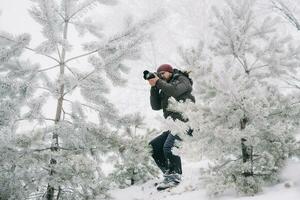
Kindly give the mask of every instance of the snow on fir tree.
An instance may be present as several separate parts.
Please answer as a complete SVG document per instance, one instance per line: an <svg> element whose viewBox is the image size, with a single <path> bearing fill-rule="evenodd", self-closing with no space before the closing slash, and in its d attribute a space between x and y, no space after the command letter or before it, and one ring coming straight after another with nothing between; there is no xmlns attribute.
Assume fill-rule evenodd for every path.
<svg viewBox="0 0 300 200"><path fill-rule="evenodd" d="M109 174L112 184L120 188L124 188L133 185L144 183L149 180L158 175L158 169L155 165L151 156L151 149L149 144L150 138L153 135L148 131L144 130L143 125L144 127L143 120L140 115L134 115L132 119L133 123L129 124L122 134L122 141L117 154L112 156L108 159L116 163L113 172Z"/></svg>
<svg viewBox="0 0 300 200"><path fill-rule="evenodd" d="M18 135L14 134L17 128L16 123L21 120L20 112L23 106L26 105L27 101L35 91L34 86L38 80L34 78L37 71L38 67L26 61L16 59L21 53L20 49L27 45L29 41L29 36L25 34L15 37L11 36L17 43L12 44L8 41L1 41L1 62L0 67L1 73L6 73L6 76L1 76L0 81L0 91L1 95L0 104L0 140L1 144L0 151L1 152L0 161L1 170L0 177L0 189L1 199L21 199L28 190L30 190L32 186L31 182L33 177L25 171L29 170L23 161L23 155L19 152L17 146L22 146L31 142L28 140L21 140ZM7 36L10 34L2 33L2 34ZM28 182L25 186L24 182ZM15 161L21 161L19 163Z"/></svg>
<svg viewBox="0 0 300 200"><path fill-rule="evenodd" d="M299 6L295 1L285 0L284 1L280 0L273 0L275 1L271 1L271 6L270 6L275 12L275 13L283 19L285 23L288 22L287 24L287 28L293 28L290 30L297 32L299 32L300 28L299 15L297 14L299 10ZM283 82L288 85L288 87L296 90L296 94L299 95L300 84L300 80L298 77L298 71L288 71L290 72L284 74L282 77ZM296 33L296 39L299 40L298 33ZM295 57L299 55L294 55Z"/></svg>
<svg viewBox="0 0 300 200"><path fill-rule="evenodd" d="M117 1L89 0L63 0L59 1L49 0L35 0L29 12L33 18L42 28L42 33L45 39L35 48L30 47L30 37L25 34L18 36L13 36L7 33L0 33L1 99L1 142L4 144L0 146L1 156L0 165L2 169L0 182L1 186L1 199L23 199L27 198L52 200L53 199L103 199L108 198L107 190L109 184L100 167L103 155L114 151L118 152L124 141L121 137L122 130L126 129L136 119L128 116L122 116L106 96L111 88L107 82L109 79L114 85L123 86L126 80L121 76L129 70L123 63L125 59L135 59L139 57L141 44L148 36L147 29L156 21L155 17L139 22L135 22L131 19L126 21L126 29L114 35L106 36L98 25L89 23L90 19L86 18L88 11L94 8L99 4L114 5ZM41 56L52 64L48 67L22 60L18 57L25 51L29 51ZM77 35L73 28L77 29L82 37L88 34L94 40L83 44L83 49L76 47L69 38ZM43 110L48 104L48 100L56 100L56 108L49 116L44 114ZM83 70L78 68L73 61L86 59L84 66L90 66ZM33 131L22 131L21 126L24 121L30 122ZM89 113L94 113L98 116L96 122L87 119ZM72 50L83 52L77 55ZM28 58L34 62L34 56Z"/></svg>
<svg viewBox="0 0 300 200"><path fill-rule="evenodd" d="M286 159L295 154L298 147L294 135L299 125L298 118L300 113L298 100L291 96L282 94L276 85L272 84L270 80L275 80L283 74L297 69L299 65L299 48L293 47L292 38L281 36L276 32L276 25L273 18L258 19L256 12L257 6L255 1L245 0L241 1L226 1L226 5L221 12L218 8L214 8L216 17L211 24L215 31L215 43L205 50L203 44L191 50L180 50L185 66L193 69L192 78L198 80L194 86L197 92L196 103L179 103L171 100L171 109L182 112L189 120L188 125L195 130L193 140L187 140L187 150L204 156L211 161L209 169L203 171L206 182L206 186L210 195L218 195L228 189L233 188L240 194L253 195L261 191L262 186L279 182L279 174L285 163ZM201 57L205 57L208 59L201 62ZM181 127L188 126L184 124L177 123ZM211 51L215 57L208 56Z"/></svg>

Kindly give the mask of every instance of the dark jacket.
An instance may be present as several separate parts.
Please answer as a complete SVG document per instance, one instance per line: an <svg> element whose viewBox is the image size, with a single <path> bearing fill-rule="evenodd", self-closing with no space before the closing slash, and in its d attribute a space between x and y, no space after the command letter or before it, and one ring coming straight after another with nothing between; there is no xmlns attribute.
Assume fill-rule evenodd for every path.
<svg viewBox="0 0 300 200"><path fill-rule="evenodd" d="M161 79L159 79L154 87L151 87L150 94L150 100L151 106L153 110L158 110L163 109L164 117L166 118L170 116L171 117L175 120L176 119L183 121L187 121L188 120L184 120L181 114L177 112L168 111L167 109L168 105L168 100L170 96L174 97L177 101L189 99L194 102L195 102L195 97L191 94L192 90L192 84L191 80L187 77L180 71L176 69L175 68L171 79L171 80L167 82Z"/></svg>

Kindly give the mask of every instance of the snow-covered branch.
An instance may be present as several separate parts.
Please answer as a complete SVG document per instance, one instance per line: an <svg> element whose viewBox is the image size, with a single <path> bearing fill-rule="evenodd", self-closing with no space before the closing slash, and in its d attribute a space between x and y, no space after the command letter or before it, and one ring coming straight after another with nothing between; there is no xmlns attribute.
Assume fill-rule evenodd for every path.
<svg viewBox="0 0 300 200"><path fill-rule="evenodd" d="M51 55L44 54L38 51L37 51L34 49L30 47L26 46L23 47L23 48L31 51L37 54L42 55L51 59L57 62L58 64L59 62L59 60L54 57L50 56ZM17 43L18 44L19 42L5 36L1 35L0 34L0 38L7 40L11 42Z"/></svg>
<svg viewBox="0 0 300 200"><path fill-rule="evenodd" d="M300 29L300 25L299 21L293 13L288 7L288 6L284 4L281 0L272 0L272 5L275 10L276 10L285 17L288 21L289 22L299 31Z"/></svg>

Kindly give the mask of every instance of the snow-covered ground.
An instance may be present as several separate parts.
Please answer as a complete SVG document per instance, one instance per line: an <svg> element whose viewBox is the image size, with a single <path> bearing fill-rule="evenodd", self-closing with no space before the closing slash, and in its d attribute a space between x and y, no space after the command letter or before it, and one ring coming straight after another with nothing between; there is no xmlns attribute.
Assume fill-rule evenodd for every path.
<svg viewBox="0 0 300 200"><path fill-rule="evenodd" d="M205 200L209 198L203 185L200 172L200 168L207 164L206 160L201 162L183 162L183 174L184 172L182 183L176 187L168 190L158 192L153 184L159 180L151 180L144 184L130 187L125 189L117 189L110 192L112 196L116 200ZM228 193L215 199L222 200L293 200L300 200L300 161L294 160L290 160L287 164L286 168L282 171L282 178L283 182L274 186L264 188L263 192L254 196L247 197L247 196L242 197L237 195L233 193ZM204 189L195 189L200 187Z"/></svg>

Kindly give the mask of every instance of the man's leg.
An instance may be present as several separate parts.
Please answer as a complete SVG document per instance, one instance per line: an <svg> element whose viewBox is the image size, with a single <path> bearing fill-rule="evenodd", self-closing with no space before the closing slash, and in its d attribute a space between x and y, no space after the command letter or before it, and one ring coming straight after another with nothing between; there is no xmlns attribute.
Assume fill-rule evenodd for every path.
<svg viewBox="0 0 300 200"><path fill-rule="evenodd" d="M161 170L164 174L167 171L168 167L167 161L165 158L163 148L165 142L170 132L169 131L165 131L160 135L153 139L153 140L148 144L152 146L152 156L154 160L157 165Z"/></svg>
<svg viewBox="0 0 300 200"><path fill-rule="evenodd" d="M182 174L181 158L179 156L175 155L172 153L172 149L174 146L175 140L177 140L181 141L181 139L180 137L176 135L174 136L170 133L167 138L164 144L163 149L165 158L168 162L168 169L170 173L173 173Z"/></svg>
<svg viewBox="0 0 300 200"><path fill-rule="evenodd" d="M165 173L164 176L164 181L160 183L157 187L157 190L163 190L168 188L173 187L177 185L181 182L181 176L182 172L181 167L181 161L180 157L175 155L172 153L172 149L176 140L182 140L177 136L173 136L170 132L163 146L163 150L164 152L165 158L168 162L168 173Z"/></svg>

